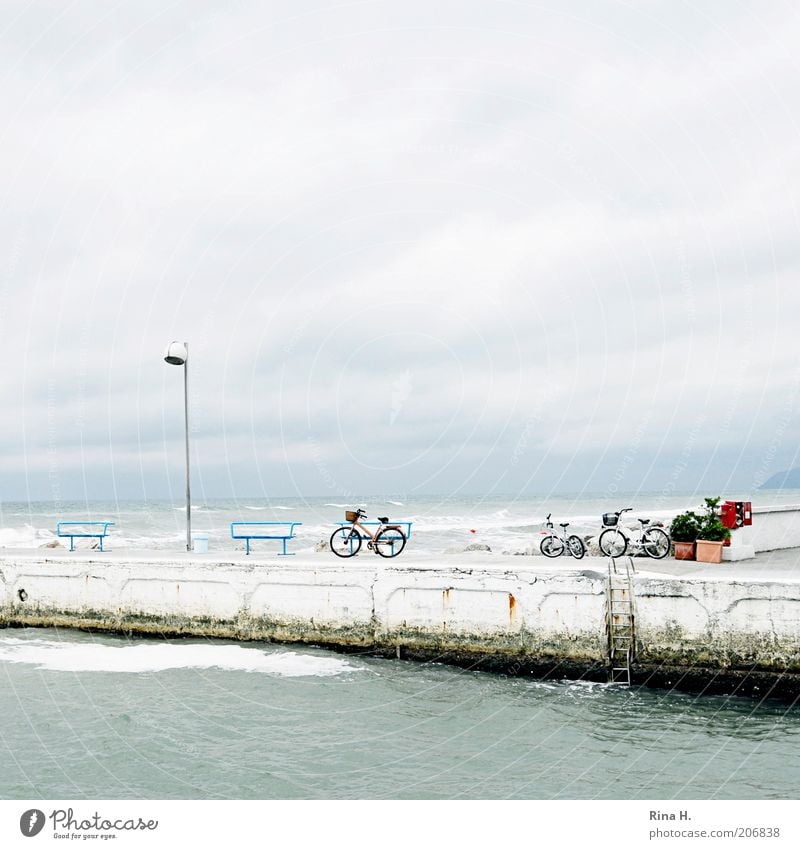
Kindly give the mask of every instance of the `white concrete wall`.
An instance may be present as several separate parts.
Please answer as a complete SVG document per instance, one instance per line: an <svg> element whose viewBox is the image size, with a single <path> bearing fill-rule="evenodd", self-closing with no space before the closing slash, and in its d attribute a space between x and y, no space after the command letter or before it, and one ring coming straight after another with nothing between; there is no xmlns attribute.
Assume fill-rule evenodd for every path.
<svg viewBox="0 0 800 849"><path fill-rule="evenodd" d="M636 633L641 645L641 656L651 663L703 665L709 662L715 665L748 668L754 665L768 668L800 670L800 581L730 580L686 580L653 578L636 580Z"/></svg>
<svg viewBox="0 0 800 849"><path fill-rule="evenodd" d="M587 664L605 662L605 562L586 559L576 568L549 569L540 559L496 556L465 559L457 564L412 561L394 568L372 558L338 562L325 555L255 564L184 559L136 559L112 554L81 557L0 557L0 623L57 624L148 632L190 633L237 638L272 639L350 645L402 646L497 656L557 659ZM637 633L641 663L800 670L800 581L718 577L683 579L638 574L635 583ZM24 588L28 600L20 602L17 591Z"/></svg>
<svg viewBox="0 0 800 849"><path fill-rule="evenodd" d="M533 634L537 643L573 641L576 654L602 656L603 583L583 577L556 575L544 582L541 568L520 568L519 558L510 559L515 571L464 569L436 565L413 569L385 567L365 559L335 562L327 555L308 562L299 558L255 566L234 564L127 561L123 558L106 556L102 560L86 561L26 558L14 564L0 558L1 604L5 617L103 619L106 627L146 627L142 620L180 629L194 622L211 633L258 632L283 639L328 639L333 642L369 644L377 641L462 645L497 639L520 648ZM23 588L29 597L22 603L16 593Z"/></svg>
<svg viewBox="0 0 800 849"><path fill-rule="evenodd" d="M741 537L744 544L749 544L758 552L800 547L800 505L788 505L779 507L753 507L753 525L733 531L733 535Z"/></svg>

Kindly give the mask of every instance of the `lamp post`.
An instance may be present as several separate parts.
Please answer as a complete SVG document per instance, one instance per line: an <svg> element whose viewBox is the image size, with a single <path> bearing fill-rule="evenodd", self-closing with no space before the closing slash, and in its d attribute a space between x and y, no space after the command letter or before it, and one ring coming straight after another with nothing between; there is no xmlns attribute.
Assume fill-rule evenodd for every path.
<svg viewBox="0 0 800 849"><path fill-rule="evenodd" d="M173 341L167 346L164 357L167 363L184 367L184 400L185 422L185 456L186 502L187 541L186 546L187 551L192 551L191 530L191 509L190 476L189 432L188 409L188 343Z"/></svg>

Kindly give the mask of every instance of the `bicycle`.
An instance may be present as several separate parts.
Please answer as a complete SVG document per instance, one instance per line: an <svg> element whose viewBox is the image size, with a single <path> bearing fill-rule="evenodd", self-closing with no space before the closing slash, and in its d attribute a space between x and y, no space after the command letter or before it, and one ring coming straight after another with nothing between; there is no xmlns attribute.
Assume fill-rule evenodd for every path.
<svg viewBox="0 0 800 849"><path fill-rule="evenodd" d="M554 526L550 519L552 514L548 514L545 521L545 526L551 532L540 541L540 551L544 556L552 558L561 556L566 550L570 556L580 560L586 553L586 548L582 539L575 534L566 536L566 529L570 523L559 523L563 533L559 536L554 530Z"/></svg>
<svg viewBox="0 0 800 849"><path fill-rule="evenodd" d="M345 519L349 524L341 526L334 531L330 539L330 547L335 555L345 558L355 556L360 550L364 539L368 540L368 549L383 557L390 558L398 556L403 550L407 540L405 535L399 527L388 524L388 517L377 517L380 524L375 533L371 534L359 521L368 517L363 510L359 509L355 511L345 511Z"/></svg>
<svg viewBox="0 0 800 849"><path fill-rule="evenodd" d="M663 559L670 552L670 539L667 533L659 527L645 527L651 523L649 519L639 519L641 528L628 529L631 533L627 535L620 524L620 517L625 513L633 510L633 508L626 508L620 511L603 514L603 525L607 528L600 535L598 542L601 552L607 556L618 557L624 555L630 544L633 554L645 552L650 558ZM633 536L638 532L638 537Z"/></svg>

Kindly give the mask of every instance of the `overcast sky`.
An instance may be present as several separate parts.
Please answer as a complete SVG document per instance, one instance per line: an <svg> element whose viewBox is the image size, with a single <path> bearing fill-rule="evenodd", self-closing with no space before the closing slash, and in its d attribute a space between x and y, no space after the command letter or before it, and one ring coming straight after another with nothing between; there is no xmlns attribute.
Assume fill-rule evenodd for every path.
<svg viewBox="0 0 800 849"><path fill-rule="evenodd" d="M800 173L800 17L792 3L675 2L316 2L4 2L0 22L0 209L0 348L4 365L0 438L3 499L161 497L181 493L183 415L181 370L163 363L163 348L172 339L188 340L195 489L203 496L532 492L618 489L748 491L775 471L795 465L800 433L800 239L797 198Z"/></svg>

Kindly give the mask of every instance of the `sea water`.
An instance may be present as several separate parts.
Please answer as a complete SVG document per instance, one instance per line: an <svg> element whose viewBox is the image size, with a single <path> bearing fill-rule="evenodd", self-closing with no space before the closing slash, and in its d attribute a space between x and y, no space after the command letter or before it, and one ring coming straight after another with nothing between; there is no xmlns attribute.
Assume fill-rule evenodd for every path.
<svg viewBox="0 0 800 849"><path fill-rule="evenodd" d="M800 746L800 712L785 703L682 694L573 681L546 681L490 675L441 665L336 653L311 647L201 640L134 639L53 629L7 629L0 632L0 799L169 798L249 799L320 798L749 799L794 798L800 785L800 762L786 755Z"/></svg>
<svg viewBox="0 0 800 849"><path fill-rule="evenodd" d="M364 504L370 521L386 515L393 521L413 522L409 551L435 553L477 542L489 545L493 552L523 551L539 540L546 514L551 513L553 523L570 522L570 531L586 536L600 532L602 513L634 506L631 520L638 516L668 522L677 511L700 508L702 497L691 493L582 494L576 495L411 496L403 495L386 496L251 498L219 500L197 500L192 506L192 530L207 533L211 551L229 551L244 547L244 543L230 538L231 521L302 521L291 549L299 553L313 551L318 542L329 539L334 528L343 522L345 511ZM185 551L186 527L184 504L165 501L64 501L60 502L0 502L0 548L35 548L54 542L57 521L114 521L106 547ZM800 490L731 494L759 505L800 503Z"/></svg>
<svg viewBox="0 0 800 849"><path fill-rule="evenodd" d="M0 630L0 798L643 798L794 798L800 783L800 764L784 755L800 742L800 711L784 703L672 693L583 682L547 681L489 675L437 664L378 659L365 654L342 655L316 648L204 640L131 639L52 629ZM666 517L701 500L692 495L583 496L458 498L380 497L208 501L194 506L193 526L210 534L212 552L235 549L228 530L230 521L303 521L294 550L312 550L343 518L344 510L365 503L369 515L414 522L411 550L438 552L480 540L498 551L527 547L537 536L547 512L579 532L597 532L602 512L631 505L643 516ZM1 506L0 546L36 548L53 540L57 520L115 520L110 546L181 551L185 540L185 515L180 505L164 502L5 503ZM756 504L800 503L800 493L767 492L751 497Z"/></svg>

